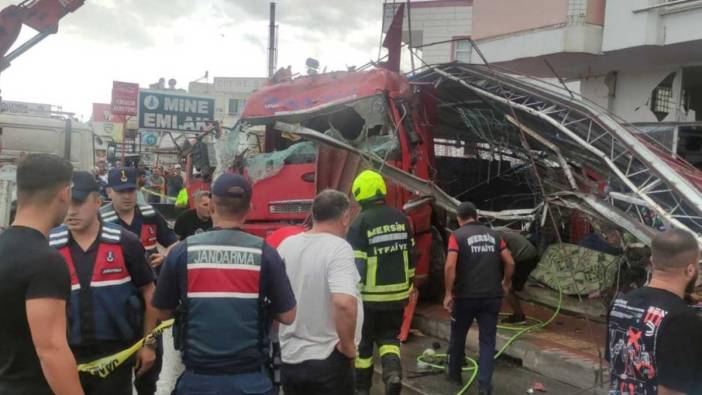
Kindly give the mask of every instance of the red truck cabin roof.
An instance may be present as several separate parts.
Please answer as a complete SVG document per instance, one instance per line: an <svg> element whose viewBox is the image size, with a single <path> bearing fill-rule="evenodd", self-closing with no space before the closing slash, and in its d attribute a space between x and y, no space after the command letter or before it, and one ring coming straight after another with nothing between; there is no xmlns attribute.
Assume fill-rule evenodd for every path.
<svg viewBox="0 0 702 395"><path fill-rule="evenodd" d="M391 97L398 97L410 95L410 85L406 78L400 74L383 69L374 69L360 72L334 72L302 77L272 85L265 86L254 92L248 99L242 115L242 119L270 118L289 115L297 113L313 112L325 107L351 101L385 92Z"/></svg>

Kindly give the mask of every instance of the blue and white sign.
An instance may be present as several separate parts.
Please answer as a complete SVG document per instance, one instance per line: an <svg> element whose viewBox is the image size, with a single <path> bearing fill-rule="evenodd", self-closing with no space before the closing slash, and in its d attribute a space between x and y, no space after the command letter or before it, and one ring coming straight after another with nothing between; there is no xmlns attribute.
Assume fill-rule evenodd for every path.
<svg viewBox="0 0 702 395"><path fill-rule="evenodd" d="M147 133L142 133L142 144L148 146L154 146L157 144L158 140L158 135L157 133L149 132L145 132Z"/></svg>
<svg viewBox="0 0 702 395"><path fill-rule="evenodd" d="M206 126L206 122L214 120L214 110L215 102L214 98L195 96L187 94L166 92L158 90L139 90L138 128L145 129L167 131L197 131Z"/></svg>

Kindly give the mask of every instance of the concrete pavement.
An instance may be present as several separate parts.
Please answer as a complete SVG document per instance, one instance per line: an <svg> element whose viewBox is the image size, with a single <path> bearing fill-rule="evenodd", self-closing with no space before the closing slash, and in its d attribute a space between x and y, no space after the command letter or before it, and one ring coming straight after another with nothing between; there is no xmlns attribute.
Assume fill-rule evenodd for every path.
<svg viewBox="0 0 702 395"><path fill-rule="evenodd" d="M521 336L508 347L504 354L519 361L524 368L582 389L596 387L598 393L606 393L606 384L608 380L608 364L603 360L606 331L606 325L601 321L590 320L589 325L582 316L575 316L566 311L561 313L548 327ZM427 335L448 340L450 333L449 314L439 305L422 305L417 308L413 326ZM522 303L526 314L545 321L553 314L553 309L530 303ZM478 342L478 324L474 324L469 333L466 349L476 353ZM515 332L499 330L497 342L498 349L510 339ZM509 311L509 307L503 306L503 311Z"/></svg>
<svg viewBox="0 0 702 395"><path fill-rule="evenodd" d="M435 338L415 333L410 340L402 346L402 361L404 373L403 387L403 395L448 395L455 394L460 388L450 384L445 381L443 374L420 376L425 372L417 367L416 357L437 341L440 345L439 352L446 352L446 342ZM578 393L580 389L574 386L563 383L557 380L526 369L520 366L512 360L502 358L498 361L493 381L494 394L505 395L513 395L522 394L536 382L542 383L551 394L561 394L565 395ZM173 348L171 331L165 331L164 336L164 365L158 385L157 395L170 395L183 368L178 354ZM383 395L383 389L380 374L380 365L377 364L372 395ZM477 382L465 393L469 395L477 394ZM592 392L579 392L584 395ZM476 357L472 352L471 356Z"/></svg>

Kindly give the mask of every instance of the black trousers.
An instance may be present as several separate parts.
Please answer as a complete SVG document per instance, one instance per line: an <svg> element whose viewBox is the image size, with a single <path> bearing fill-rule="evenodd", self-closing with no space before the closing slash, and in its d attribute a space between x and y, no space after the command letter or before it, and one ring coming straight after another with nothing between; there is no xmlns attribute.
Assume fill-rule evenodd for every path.
<svg viewBox="0 0 702 395"><path fill-rule="evenodd" d="M358 348L358 355L355 362L356 372L356 387L360 390L369 390L372 384L374 345L378 346L383 372L383 380L386 381L392 375L402 375L400 356L400 342L398 338L403 320L404 309L383 310L367 308L364 304L364 319L361 342Z"/></svg>
<svg viewBox="0 0 702 395"><path fill-rule="evenodd" d="M80 381L85 395L132 395L132 373L135 360L131 359L119 366L106 377L102 378L98 376L83 372L79 373Z"/></svg>
<svg viewBox="0 0 702 395"><path fill-rule="evenodd" d="M157 383L162 369L163 359L163 342L162 337L157 337L156 359L152 367L140 377L136 378L134 381L134 387L136 390L138 395L155 395L157 388Z"/></svg>
<svg viewBox="0 0 702 395"><path fill-rule="evenodd" d="M282 364L282 378L283 388L285 395L325 395L329 394L350 395L355 394L353 361L335 349L329 357L323 360L311 360L305 361L299 364Z"/></svg>
<svg viewBox="0 0 702 395"><path fill-rule="evenodd" d="M491 380L495 365L494 357L495 353L497 322L502 300L501 298L455 298L452 315L449 351L448 375L453 378L460 378L461 370L464 363L466 337L474 319L479 323L479 365L478 376L480 389L489 393L491 389Z"/></svg>

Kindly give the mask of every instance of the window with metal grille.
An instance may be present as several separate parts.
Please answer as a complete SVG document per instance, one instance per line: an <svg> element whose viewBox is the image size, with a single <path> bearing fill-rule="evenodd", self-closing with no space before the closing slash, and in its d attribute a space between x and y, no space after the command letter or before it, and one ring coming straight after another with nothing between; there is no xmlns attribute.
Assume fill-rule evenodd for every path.
<svg viewBox="0 0 702 395"><path fill-rule="evenodd" d="M455 42L454 48L454 52L453 56L454 60L466 63L471 63L472 43L468 40L459 40Z"/></svg>
<svg viewBox="0 0 702 395"><path fill-rule="evenodd" d="M571 22L584 22L587 11L587 0L569 0L568 7L568 20Z"/></svg>
<svg viewBox="0 0 702 395"><path fill-rule="evenodd" d="M244 106L245 102L245 100L239 99L229 99L228 110L228 114L231 115L239 115Z"/></svg>
<svg viewBox="0 0 702 395"><path fill-rule="evenodd" d="M675 103L672 86L676 75L676 73L671 73L664 79L658 85L652 92L650 103L650 109L655 115L658 121L661 121L666 118L671 111L675 108Z"/></svg>

